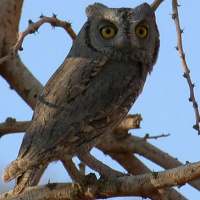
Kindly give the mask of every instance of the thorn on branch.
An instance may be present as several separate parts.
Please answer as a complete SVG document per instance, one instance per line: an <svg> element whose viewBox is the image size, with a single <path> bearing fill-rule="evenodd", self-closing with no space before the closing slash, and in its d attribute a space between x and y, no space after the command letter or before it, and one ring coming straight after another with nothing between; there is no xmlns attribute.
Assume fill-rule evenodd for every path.
<svg viewBox="0 0 200 200"><path fill-rule="evenodd" d="M50 183L50 180L46 186L48 189L53 190L57 185L57 183Z"/></svg>
<svg viewBox="0 0 200 200"><path fill-rule="evenodd" d="M180 29L180 33L183 34L184 33L184 29Z"/></svg>
<svg viewBox="0 0 200 200"><path fill-rule="evenodd" d="M70 28L72 24L73 23L68 22L64 22L66 23L66 27Z"/></svg>
<svg viewBox="0 0 200 200"><path fill-rule="evenodd" d="M184 78L188 78L190 71L186 72L184 72L183 76Z"/></svg>
<svg viewBox="0 0 200 200"><path fill-rule="evenodd" d="M41 12L41 15L39 17L40 19L44 18L44 16Z"/></svg>
<svg viewBox="0 0 200 200"><path fill-rule="evenodd" d="M29 26L30 25L34 23L33 22L30 18L28 21Z"/></svg>
<svg viewBox="0 0 200 200"><path fill-rule="evenodd" d="M181 59L185 60L185 53L183 52L181 53L180 54Z"/></svg>
<svg viewBox="0 0 200 200"><path fill-rule="evenodd" d="M6 119L6 123L9 125L13 125L16 121L16 119L14 118L9 117Z"/></svg>
<svg viewBox="0 0 200 200"><path fill-rule="evenodd" d="M53 18L57 19L57 15L53 13Z"/></svg>
<svg viewBox="0 0 200 200"><path fill-rule="evenodd" d="M194 108L198 108L198 106L197 102L194 102L193 105Z"/></svg>
<svg viewBox="0 0 200 200"><path fill-rule="evenodd" d="M200 135L199 125L197 124L193 126L194 129L198 131L198 135Z"/></svg>
<svg viewBox="0 0 200 200"><path fill-rule="evenodd" d="M153 177L156 179L157 179L159 173L157 172L152 172Z"/></svg>
<svg viewBox="0 0 200 200"><path fill-rule="evenodd" d="M178 14L174 13L172 14L171 15L173 20L175 20L177 16L177 15Z"/></svg>

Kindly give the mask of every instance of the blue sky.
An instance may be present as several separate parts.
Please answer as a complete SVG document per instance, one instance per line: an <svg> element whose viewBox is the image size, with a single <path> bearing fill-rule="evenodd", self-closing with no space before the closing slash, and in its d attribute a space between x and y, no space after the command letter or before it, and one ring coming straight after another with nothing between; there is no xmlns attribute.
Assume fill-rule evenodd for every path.
<svg viewBox="0 0 200 200"><path fill-rule="evenodd" d="M141 129L132 131L132 134L142 137L147 133L151 135L157 135L171 133L170 137L149 141L154 145L185 163L186 161L195 162L200 160L200 138L192 127L195 122L194 112L191 104L188 100L189 96L189 89L186 81L183 77L183 71L179 54L174 48L177 44L176 33L174 22L171 18L172 9L171 6L171 1L164 1L156 12L158 27L160 32L161 46L158 61L152 73L148 78L143 92L129 113L141 113L143 120L141 124ZM39 29L39 33L29 35L24 41L23 45L24 51L20 52L22 60L28 68L39 80L44 85L52 74L59 66L67 55L72 43L70 38L65 31L60 28L53 30L49 24L45 24ZM47 16L52 16L52 13L57 14L59 19L72 22L72 26L77 34L86 20L85 9L88 5L94 3L92 0L82 1L75 0L71 1L62 0L58 1L38 0L24 1L24 4L20 26L20 32L27 28L29 18L36 22L41 13ZM200 67L198 61L200 50L200 38L199 36L200 28L199 24L200 20L200 1L182 1L178 3L182 5L179 9L181 27L184 28L183 41L184 50L186 54L186 59L191 72L192 81L195 83L195 94L197 101L200 101ZM0 92L1 96L0 101L0 122L4 122L7 117L12 117L19 121L30 120L33 112L15 92L9 89L9 85L0 76ZM23 137L23 133L3 136L0 140L0 173L1 175L4 167L16 158ZM47 183L49 179L53 182L60 182L69 181L69 177L59 162L49 166L40 183ZM134 7L144 2L137 0L110 0L109 2L104 0L97 1L111 7ZM196 199L200 199L200 193L187 185L178 190L190 200ZM123 170L122 168L98 151L92 151L96 155L116 169ZM161 170L163 169L139 156L147 165L152 171ZM0 181L0 188L12 188L14 183L5 184ZM147 1L147 3L152 3L152 1ZM126 198L130 200L135 198Z"/></svg>

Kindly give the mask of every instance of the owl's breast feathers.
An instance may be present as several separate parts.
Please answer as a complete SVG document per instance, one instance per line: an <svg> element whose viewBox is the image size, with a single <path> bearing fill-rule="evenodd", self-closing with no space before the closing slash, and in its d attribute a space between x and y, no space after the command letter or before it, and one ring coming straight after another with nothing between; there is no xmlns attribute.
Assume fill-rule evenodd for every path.
<svg viewBox="0 0 200 200"><path fill-rule="evenodd" d="M53 150L57 145L64 144L66 146L72 143L75 143L85 136L82 132L87 131L91 132L95 130L95 134L103 134L101 130L111 129L121 121L132 105L140 93L146 78L147 73L142 65L136 62L120 62L110 61L104 58L100 61L95 61L90 59L70 57L65 60L64 62L48 82L44 90L39 99L35 112L32 125L29 128L25 136L19 155L21 158L31 151L38 151L38 149L46 151L50 148Z"/></svg>

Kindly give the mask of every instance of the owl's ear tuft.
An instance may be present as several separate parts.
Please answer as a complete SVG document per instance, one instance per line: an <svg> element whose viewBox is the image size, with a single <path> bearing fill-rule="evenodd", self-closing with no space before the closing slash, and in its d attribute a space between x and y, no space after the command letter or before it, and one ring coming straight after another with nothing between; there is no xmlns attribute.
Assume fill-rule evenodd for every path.
<svg viewBox="0 0 200 200"><path fill-rule="evenodd" d="M100 3L96 3L92 5L89 5L86 10L87 17L90 18L96 16L102 16L106 9L107 11L108 7Z"/></svg>

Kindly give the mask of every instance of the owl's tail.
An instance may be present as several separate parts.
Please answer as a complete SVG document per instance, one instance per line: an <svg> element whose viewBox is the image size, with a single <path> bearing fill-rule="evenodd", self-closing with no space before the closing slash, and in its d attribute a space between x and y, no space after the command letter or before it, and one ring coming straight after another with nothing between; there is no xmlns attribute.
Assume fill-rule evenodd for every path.
<svg viewBox="0 0 200 200"><path fill-rule="evenodd" d="M28 168L29 167L27 162L23 159L16 159L16 160L11 163L11 164L6 167L3 173L2 178L4 182L8 182L15 178L16 178L25 172Z"/></svg>
<svg viewBox="0 0 200 200"><path fill-rule="evenodd" d="M26 187L31 186L37 185L38 181L39 183L40 178L47 166L46 166L42 168L38 166L29 166L29 164L24 161L21 158L20 160L16 160L14 161L9 165L8 165L4 171L2 178L4 182L8 182L15 178L16 178L16 183L15 187L13 191L18 194L22 192Z"/></svg>

